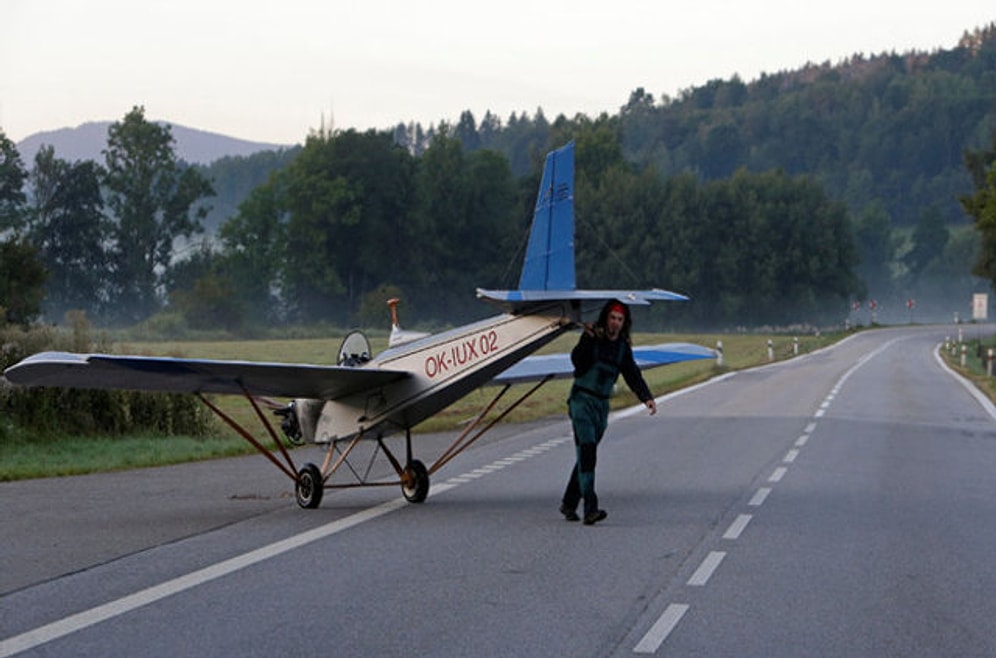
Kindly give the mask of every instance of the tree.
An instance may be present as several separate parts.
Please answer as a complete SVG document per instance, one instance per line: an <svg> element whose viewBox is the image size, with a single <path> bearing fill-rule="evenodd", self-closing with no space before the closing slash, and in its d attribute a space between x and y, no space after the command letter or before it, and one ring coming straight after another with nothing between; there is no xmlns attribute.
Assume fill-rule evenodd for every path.
<svg viewBox="0 0 996 658"><path fill-rule="evenodd" d="M981 243L978 258L972 270L976 275L988 279L996 288L996 161L989 168L983 184L977 186L973 196L961 199L965 211L973 218L976 230L981 234Z"/></svg>
<svg viewBox="0 0 996 658"><path fill-rule="evenodd" d="M45 271L38 258L37 251L20 233L24 223L26 198L23 189L24 182L27 176L19 154L13 142L0 129L0 235L7 239L0 244L0 325L8 323L26 324L39 314L45 276Z"/></svg>
<svg viewBox="0 0 996 658"><path fill-rule="evenodd" d="M466 110L461 113L458 123L454 129L454 137L460 141L464 151L469 152L476 150L480 148L481 138L478 132L475 118L473 114L470 110Z"/></svg>
<svg viewBox="0 0 996 658"><path fill-rule="evenodd" d="M940 257L944 251L950 238L950 233L945 225L943 217L939 209L935 205L924 210L914 230L912 237L913 248L905 255L903 261L909 269L911 277L915 279L921 275L931 262Z"/></svg>
<svg viewBox="0 0 996 658"><path fill-rule="evenodd" d="M15 238L0 244L0 325L9 323L26 325L39 315L44 291L45 271L38 258L37 250L24 238Z"/></svg>
<svg viewBox="0 0 996 658"><path fill-rule="evenodd" d="M948 317L964 305L969 292L984 291L986 282L972 275L966 264L976 260L980 242L980 237L973 227L968 226L950 231L950 237L943 252L926 266L917 281L913 282L909 289L909 295L916 298L918 308L944 314Z"/></svg>
<svg viewBox="0 0 996 658"><path fill-rule="evenodd" d="M893 261L898 246L891 227L891 219L883 204L876 201L866 207L859 216L855 228L855 241L859 261L857 273L863 282L865 289L860 296L871 294L876 297L883 298L889 295L892 289L892 278L889 266Z"/></svg>
<svg viewBox="0 0 996 658"><path fill-rule="evenodd" d="M232 282L227 276L210 273L197 279L191 289L176 291L173 296L173 303L183 314L189 326L194 329L210 329L223 328L230 331L241 329L245 318L246 306L238 297Z"/></svg>
<svg viewBox="0 0 996 658"><path fill-rule="evenodd" d="M501 121L499 117L488 110L482 119L479 128L478 133L480 137L480 145L482 148L495 149L495 140L499 138L502 130Z"/></svg>
<svg viewBox="0 0 996 658"><path fill-rule="evenodd" d="M967 151L964 155L964 165L971 175L974 190L972 196L964 196L959 199L964 212L972 218L976 229L980 235L981 241L971 273L989 280L992 286L996 288L996 132L992 132L990 137L991 143L988 149L982 149L975 151Z"/></svg>
<svg viewBox="0 0 996 658"><path fill-rule="evenodd" d="M731 176L743 158L742 153L743 146L740 137L740 131L737 125L732 122L722 123L716 122L706 131L701 143L701 168L703 176L707 179L713 179Z"/></svg>
<svg viewBox="0 0 996 658"><path fill-rule="evenodd" d="M237 213L239 204L246 199L254 189L266 183L272 174L287 167L300 151L299 145L293 147L262 151L245 156L225 156L212 162L208 165L196 167L211 183L215 193L211 200L211 208L202 221L205 233L210 234L215 233L222 224Z"/></svg>
<svg viewBox="0 0 996 658"><path fill-rule="evenodd" d="M9 229L19 230L22 226L26 199L23 188L27 174L24 168L23 163L14 143L6 135L4 131L0 128L0 234Z"/></svg>
<svg viewBox="0 0 996 658"><path fill-rule="evenodd" d="M290 311L301 321L334 320L346 323L366 291L389 280L402 285L395 277L411 271L407 266L412 249L411 230L407 222L412 191L412 156L404 149L394 145L389 132L349 130L341 133L311 135L297 158L287 169L281 204L288 215L286 256L283 282Z"/></svg>
<svg viewBox="0 0 996 658"><path fill-rule="evenodd" d="M279 304L275 292L281 286L287 247L287 213L284 209L283 192L285 176L280 172L275 172L266 183L254 189L239 207L238 214L222 225L219 234L223 247L223 268L236 285L238 297L253 308L261 311L261 319L270 322L279 318Z"/></svg>
<svg viewBox="0 0 996 658"><path fill-rule="evenodd" d="M100 190L101 167L92 161L70 162L56 158L52 146L43 146L37 153L30 179L33 192L33 204L30 210L28 239L38 248L41 260L48 272L44 307L51 317L58 318L71 308L98 312L106 299L108 255L106 249L109 225L103 214L103 202Z"/></svg>
<svg viewBox="0 0 996 658"><path fill-rule="evenodd" d="M207 211L204 207L194 208L196 202L213 194L211 184L195 169L181 165L175 155L170 127L146 121L143 107L134 107L123 120L112 125L108 133L108 148L104 151L107 173L104 181L107 192L107 204L115 220L112 231L114 246L112 254L114 285L111 302L119 320L134 321L147 317L161 306L161 285L164 274L170 267L175 240L188 237L200 229L200 221Z"/></svg>

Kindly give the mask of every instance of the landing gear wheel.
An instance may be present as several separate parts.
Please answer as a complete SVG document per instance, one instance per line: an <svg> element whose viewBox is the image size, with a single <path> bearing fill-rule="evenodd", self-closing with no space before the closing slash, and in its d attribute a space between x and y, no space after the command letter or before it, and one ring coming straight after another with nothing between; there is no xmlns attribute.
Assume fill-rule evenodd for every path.
<svg viewBox="0 0 996 658"><path fill-rule="evenodd" d="M427 497L430 484L428 472L424 464L418 460L412 460L406 468L402 478L402 492L406 500L412 503L419 503L424 502Z"/></svg>
<svg viewBox="0 0 996 658"><path fill-rule="evenodd" d="M324 488L324 481L320 470L314 463L307 463L299 471L295 487L296 501L301 508L310 509L317 508L320 504L323 496Z"/></svg>

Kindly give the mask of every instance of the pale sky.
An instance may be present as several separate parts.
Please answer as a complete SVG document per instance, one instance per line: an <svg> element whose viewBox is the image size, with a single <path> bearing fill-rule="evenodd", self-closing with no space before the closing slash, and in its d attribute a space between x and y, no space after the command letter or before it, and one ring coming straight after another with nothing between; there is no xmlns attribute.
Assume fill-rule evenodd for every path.
<svg viewBox="0 0 996 658"><path fill-rule="evenodd" d="M425 128L444 120L455 122L463 110L471 109L478 121L488 109L505 121L511 112L534 114L540 106L547 117L616 113L638 86L657 97L737 74L745 81L812 62L837 62L853 54L952 48L964 32L996 21L994 0L839 0L817 3L794 0L572 0L494 0L486 3L461 0L238 0L0 0L0 126L15 143L35 132L75 126L88 121L119 121L134 105L144 105L148 118L258 141L290 144L303 142L309 131L334 118L334 128L388 129L400 122L419 121Z"/></svg>

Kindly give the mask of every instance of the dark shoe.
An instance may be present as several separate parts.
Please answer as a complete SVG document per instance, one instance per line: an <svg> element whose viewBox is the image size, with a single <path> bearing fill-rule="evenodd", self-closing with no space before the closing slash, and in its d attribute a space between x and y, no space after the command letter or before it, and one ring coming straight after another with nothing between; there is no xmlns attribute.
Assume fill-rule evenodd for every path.
<svg viewBox="0 0 996 658"><path fill-rule="evenodd" d="M600 521L604 520L607 516L607 512L604 510L598 510L586 514L583 521L584 525L592 525Z"/></svg>
<svg viewBox="0 0 996 658"><path fill-rule="evenodd" d="M568 521L575 522L581 519L574 509L569 508L566 504L562 504L559 509L560 513L564 515L565 519Z"/></svg>

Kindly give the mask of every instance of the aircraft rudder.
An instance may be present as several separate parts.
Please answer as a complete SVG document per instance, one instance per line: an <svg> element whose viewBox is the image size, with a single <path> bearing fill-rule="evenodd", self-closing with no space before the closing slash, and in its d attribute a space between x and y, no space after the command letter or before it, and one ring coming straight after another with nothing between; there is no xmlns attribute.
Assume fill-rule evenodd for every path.
<svg viewBox="0 0 996 658"><path fill-rule="evenodd" d="M575 288L574 237L574 142L572 141L563 147L551 152L547 156L535 207L528 245L519 284L520 290L567 290Z"/></svg>

